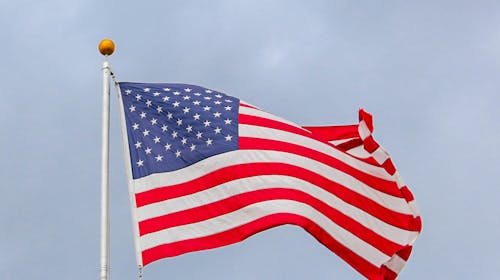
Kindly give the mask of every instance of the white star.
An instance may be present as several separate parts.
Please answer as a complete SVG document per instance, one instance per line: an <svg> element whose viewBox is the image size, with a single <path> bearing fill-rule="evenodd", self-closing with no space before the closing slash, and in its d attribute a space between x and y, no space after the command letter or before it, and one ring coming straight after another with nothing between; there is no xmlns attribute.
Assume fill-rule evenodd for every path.
<svg viewBox="0 0 500 280"><path fill-rule="evenodd" d="M221 116L221 113L220 112L216 112L213 114L215 118L217 118Z"/></svg>
<svg viewBox="0 0 500 280"><path fill-rule="evenodd" d="M203 133L202 132L198 132L196 135L197 139L198 139L202 138Z"/></svg>
<svg viewBox="0 0 500 280"><path fill-rule="evenodd" d="M147 107L150 107L152 105L152 101L151 100L147 100L146 103Z"/></svg>
<svg viewBox="0 0 500 280"><path fill-rule="evenodd" d="M154 92L153 95L154 96L156 97L160 95L160 93L158 92Z"/></svg>
<svg viewBox="0 0 500 280"><path fill-rule="evenodd" d="M132 90L128 89L126 90L125 91L126 95L130 95L132 92Z"/></svg>
<svg viewBox="0 0 500 280"><path fill-rule="evenodd" d="M172 89L168 88L163 88L163 90L168 92L169 91Z"/></svg>
<svg viewBox="0 0 500 280"><path fill-rule="evenodd" d="M139 167L143 166L144 161L143 160L139 160L138 162L137 160L137 166Z"/></svg>
<svg viewBox="0 0 500 280"><path fill-rule="evenodd" d="M229 119L224 120L225 124L231 124L232 122L232 120L228 118Z"/></svg>
<svg viewBox="0 0 500 280"><path fill-rule="evenodd" d="M190 147L191 151L194 151L196 147L196 145L192 144Z"/></svg>
<svg viewBox="0 0 500 280"><path fill-rule="evenodd" d="M177 96L180 95L180 92L176 91L173 93L173 94Z"/></svg>
<svg viewBox="0 0 500 280"><path fill-rule="evenodd" d="M150 132L149 130L145 129L143 132L143 134L144 136L148 136Z"/></svg>
<svg viewBox="0 0 500 280"><path fill-rule="evenodd" d="M187 131L190 132L192 131L193 127L190 125L189 124L186 128Z"/></svg>
<svg viewBox="0 0 500 280"><path fill-rule="evenodd" d="M169 101L170 97L169 96L165 96L161 99L165 102Z"/></svg>
<svg viewBox="0 0 500 280"><path fill-rule="evenodd" d="M159 143L160 141L160 137L156 136L153 140L155 143Z"/></svg>
<svg viewBox="0 0 500 280"><path fill-rule="evenodd" d="M203 123L205 127L206 127L210 126L211 122L207 120Z"/></svg>
<svg viewBox="0 0 500 280"><path fill-rule="evenodd" d="M212 93L213 91L208 89L204 91L207 93Z"/></svg>
<svg viewBox="0 0 500 280"><path fill-rule="evenodd" d="M177 150L175 154L177 158L180 157L181 153L181 151Z"/></svg>
<svg viewBox="0 0 500 280"><path fill-rule="evenodd" d="M214 129L215 134L217 134L221 132L221 128L218 127Z"/></svg>
<svg viewBox="0 0 500 280"><path fill-rule="evenodd" d="M173 103L173 106L174 108L179 106L180 104L181 103L177 101Z"/></svg>
<svg viewBox="0 0 500 280"><path fill-rule="evenodd" d="M147 114L145 112L141 112L140 116L142 120L143 119L145 118Z"/></svg>
<svg viewBox="0 0 500 280"><path fill-rule="evenodd" d="M209 138L205 141L207 145L207 146L211 145L213 141L213 140Z"/></svg>
<svg viewBox="0 0 500 280"><path fill-rule="evenodd" d="M143 97L139 94L138 93L135 97L137 101L141 100L141 97Z"/></svg>
<svg viewBox="0 0 500 280"><path fill-rule="evenodd" d="M148 146L145 150L146 155L147 154L151 154L151 150L153 150L149 147Z"/></svg>
<svg viewBox="0 0 500 280"><path fill-rule="evenodd" d="M221 101L217 100L218 101L214 101L214 104L219 105L222 103Z"/></svg>
<svg viewBox="0 0 500 280"><path fill-rule="evenodd" d="M144 88L144 92L150 92L150 88Z"/></svg>
<svg viewBox="0 0 500 280"><path fill-rule="evenodd" d="M136 107L132 105L129 107L130 112L134 112L136 109Z"/></svg>
<svg viewBox="0 0 500 280"><path fill-rule="evenodd" d="M178 132L177 131L173 131L175 132L171 132L173 133L171 134L173 138L177 138Z"/></svg>
<svg viewBox="0 0 500 280"><path fill-rule="evenodd" d="M153 125L157 124L157 119L153 118L150 122L151 122L151 125Z"/></svg>
<svg viewBox="0 0 500 280"><path fill-rule="evenodd" d="M200 105L200 101L196 100L192 102L194 103L192 104L196 105Z"/></svg>
<svg viewBox="0 0 500 280"><path fill-rule="evenodd" d="M225 99L225 102L231 103L232 101L233 100L227 99Z"/></svg>
<svg viewBox="0 0 500 280"><path fill-rule="evenodd" d="M186 107L183 109L184 114L188 113L190 110L190 108Z"/></svg>
<svg viewBox="0 0 500 280"><path fill-rule="evenodd" d="M206 100L211 100L213 98L206 96L203 98Z"/></svg>
<svg viewBox="0 0 500 280"><path fill-rule="evenodd" d="M134 144L136 148L136 149L140 148L142 144L142 143L138 141Z"/></svg>
<svg viewBox="0 0 500 280"><path fill-rule="evenodd" d="M158 113L164 112L163 111L161 106L157 106L157 109L156 109Z"/></svg>
<svg viewBox="0 0 500 280"><path fill-rule="evenodd" d="M225 109L227 111L229 111L233 108L230 106L226 106Z"/></svg>
<svg viewBox="0 0 500 280"><path fill-rule="evenodd" d="M208 111L212 108L208 106L204 106L206 107L203 107L203 108L204 111Z"/></svg>
<svg viewBox="0 0 500 280"><path fill-rule="evenodd" d="M168 126L164 124L161 128L163 132L166 132L168 130Z"/></svg>
<svg viewBox="0 0 500 280"><path fill-rule="evenodd" d="M166 151L167 151L171 149L171 144L167 143L164 147Z"/></svg>
<svg viewBox="0 0 500 280"><path fill-rule="evenodd" d="M187 96L183 96L183 100L188 100L192 97L185 95Z"/></svg>
<svg viewBox="0 0 500 280"><path fill-rule="evenodd" d="M200 96L201 94L197 92L198 93L194 93L195 96Z"/></svg>
<svg viewBox="0 0 500 280"><path fill-rule="evenodd" d="M228 134L225 138L226 141L231 141L233 136L229 135Z"/></svg>
<svg viewBox="0 0 500 280"><path fill-rule="evenodd" d="M182 145L183 145L187 144L187 140L184 136L181 141Z"/></svg>
<svg viewBox="0 0 500 280"><path fill-rule="evenodd" d="M155 158L157 162L162 161L163 157L162 155L158 154Z"/></svg>
<svg viewBox="0 0 500 280"><path fill-rule="evenodd" d="M190 92L193 90L189 88L187 88L183 90L186 92Z"/></svg>
<svg viewBox="0 0 500 280"><path fill-rule="evenodd" d="M181 126L183 121L181 120L183 119L178 119L177 121L177 125L180 126Z"/></svg>
<svg viewBox="0 0 500 280"><path fill-rule="evenodd" d="M197 113L193 116L194 118L194 120L199 120L200 119L200 115Z"/></svg>
<svg viewBox="0 0 500 280"><path fill-rule="evenodd" d="M173 118L173 114L169 112L168 112L167 116L169 120Z"/></svg>
<svg viewBox="0 0 500 280"><path fill-rule="evenodd" d="M218 98L222 98L222 96L223 95L219 94L214 95Z"/></svg>
<svg viewBox="0 0 500 280"><path fill-rule="evenodd" d="M134 129L135 130L139 129L139 124L135 123L132 125L133 130Z"/></svg>

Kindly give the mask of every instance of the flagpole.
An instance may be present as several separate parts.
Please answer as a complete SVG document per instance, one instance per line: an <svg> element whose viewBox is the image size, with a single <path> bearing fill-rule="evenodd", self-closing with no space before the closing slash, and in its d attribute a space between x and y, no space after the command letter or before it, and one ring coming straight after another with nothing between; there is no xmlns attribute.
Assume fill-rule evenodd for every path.
<svg viewBox="0 0 500 280"><path fill-rule="evenodd" d="M105 56L105 60L102 66L102 75L103 79L102 86L102 135L101 142L102 146L101 151L101 229L100 252L100 280L108 280L110 268L109 263L109 254L110 248L109 241L110 237L109 232L110 227L109 216L109 125L110 103L110 91L109 80L111 71L107 57L113 53L114 49L114 44L111 40L105 39L99 43L99 50L101 54Z"/></svg>

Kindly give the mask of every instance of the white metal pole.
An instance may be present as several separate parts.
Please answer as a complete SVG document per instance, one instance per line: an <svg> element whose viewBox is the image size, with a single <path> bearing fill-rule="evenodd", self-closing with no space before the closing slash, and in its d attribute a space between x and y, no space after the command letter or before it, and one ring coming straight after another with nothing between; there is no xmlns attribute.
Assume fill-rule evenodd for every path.
<svg viewBox="0 0 500 280"><path fill-rule="evenodd" d="M108 280L110 268L109 263L109 253L110 249L109 240L110 235L109 234L110 225L109 218L109 129L110 99L110 89L109 84L110 70L109 61L104 61L102 68L103 77L102 106L102 139L101 162L101 231L100 254L100 280Z"/></svg>

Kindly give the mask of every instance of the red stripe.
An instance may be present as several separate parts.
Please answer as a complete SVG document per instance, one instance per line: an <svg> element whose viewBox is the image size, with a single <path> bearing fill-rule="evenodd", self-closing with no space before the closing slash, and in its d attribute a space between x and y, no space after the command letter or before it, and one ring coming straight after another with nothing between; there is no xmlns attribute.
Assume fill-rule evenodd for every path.
<svg viewBox="0 0 500 280"><path fill-rule="evenodd" d="M359 121L365 121L366 124L371 134L372 133L373 133L374 128L373 123L373 116L369 113L364 110L365 109L360 109L359 112Z"/></svg>
<svg viewBox="0 0 500 280"><path fill-rule="evenodd" d="M410 245L407 246L403 249L401 250L397 253L398 255L399 256L406 261L407 261L410 255L412 250L412 246L408 246Z"/></svg>
<svg viewBox="0 0 500 280"><path fill-rule="evenodd" d="M388 173L389 174L393 175L396 171L395 166L393 164L391 159L387 159L382 165L382 166Z"/></svg>
<svg viewBox="0 0 500 280"><path fill-rule="evenodd" d="M307 150L309 151L301 155L308 157L313 154L316 155L315 159L320 161L355 177L381 191L394 196L402 197L397 187L393 187L394 182L391 182L371 175L351 166L346 164L340 160L306 147L274 140L266 140L262 139L262 141L268 141L269 145L273 143L281 143L276 146L283 148L283 146L294 147L292 151L299 149L303 152ZM239 119L239 123L242 124L261 126L276 129L304 136L321 142L337 150L344 152L332 144L319 139L314 138L312 134L300 128L276 121L258 117L240 114ZM265 143L259 147L261 148L247 148L250 149L275 150L270 147L267 147ZM240 149L243 149L243 140L245 137L239 137ZM349 157L356 158L351 155L348 155ZM251 139L258 139L256 138L248 138ZM363 181L362 178L366 180L368 181ZM320 157L323 160L319 160ZM373 184L367 183L372 182ZM381 166L377 164L376 166Z"/></svg>
<svg viewBox="0 0 500 280"><path fill-rule="evenodd" d="M405 261L407 261L410 255L412 250L412 246L408 245L402 249L395 254L397 255ZM384 279L396 279L397 275L398 274L387 267L388 266L383 265L381 270L384 276L383 280Z"/></svg>
<svg viewBox="0 0 500 280"><path fill-rule="evenodd" d="M383 276L384 277L380 279L389 280L396 279L398 275L397 274L397 273L391 270L387 267L384 264L381 269L381 272Z"/></svg>
<svg viewBox="0 0 500 280"><path fill-rule="evenodd" d="M328 133L334 134L336 132L329 132L326 128L324 132L318 127L305 127L302 129L288 124L277 121L255 116L240 114L239 117L239 123L244 124L261 126L281 130L300 135L319 141L345 153L349 153L347 148L340 145L335 145L328 142L329 141ZM374 158L362 158L349 154L349 156L371 165L384 168L389 175L393 175L395 172L395 168L390 159L386 160L381 166ZM358 139L353 139L354 141L348 145L352 144L357 146L358 140L362 144L364 149L371 153L376 150L380 146L370 134L365 140ZM370 133L373 132L373 127L372 118L370 114L360 109L360 121L365 120L370 131ZM353 138L360 135L356 132L352 131ZM325 127L334 130L335 126ZM312 129L311 132L305 131L304 129Z"/></svg>
<svg viewBox="0 0 500 280"><path fill-rule="evenodd" d="M372 153L381 146L374 140L372 135L369 136L363 140L363 145L365 149L368 153Z"/></svg>
<svg viewBox="0 0 500 280"><path fill-rule="evenodd" d="M358 130L358 125L347 125L345 126L328 126L316 127L304 126L303 128L310 131L317 136L327 140L325 141L339 140L359 137Z"/></svg>
<svg viewBox="0 0 500 280"><path fill-rule="evenodd" d="M387 239L336 209L331 207L322 201L308 194L301 191L281 188L268 189L253 191L233 196L216 202L150 219L143 221L139 223L140 236L150 233L174 227L198 222L227 214L253 204L264 201L279 200L290 200L300 202L309 205L323 214L335 223L376 248L387 255L392 255L404 247ZM283 209L279 212L288 212L288 209Z"/></svg>
<svg viewBox="0 0 500 280"><path fill-rule="evenodd" d="M250 108L259 110L259 109L249 104L239 102L241 103L239 104L240 106Z"/></svg>
<svg viewBox="0 0 500 280"><path fill-rule="evenodd" d="M360 146L363 145L363 141L359 138L355 138L346 142L336 145L339 149L345 152L347 152L347 151Z"/></svg>
<svg viewBox="0 0 500 280"><path fill-rule="evenodd" d="M283 163L251 163L232 166L220 169L188 182L172 186L162 187L136 194L136 202L138 207L162 201L195 193L237 179L263 175L281 175L293 177L306 181L323 189L344 201L358 208L387 223L400 228L412 231L418 230L417 223L412 215L407 215L396 212L386 208L366 197L307 169Z"/></svg>
<svg viewBox="0 0 500 280"><path fill-rule="evenodd" d="M383 179L363 172L351 166L336 158L312 149L303 146L281 141L257 138L243 137L239 137L239 146L241 150L267 150L280 151L300 155L317 161L350 175L364 183L372 188L387 194L397 197L404 197L397 186L396 182Z"/></svg>
<svg viewBox="0 0 500 280"><path fill-rule="evenodd" d="M304 136L321 141L328 144L324 139L320 138L314 138L315 135L308 131L302 128L285 123L278 121L265 118L251 115L241 114L240 112L238 119L238 124L256 125L271 128L277 129Z"/></svg>
<svg viewBox="0 0 500 280"><path fill-rule="evenodd" d="M310 138L321 142L333 148L341 151L346 153L350 145L353 145L352 149L353 148L363 144L363 140L359 138L353 140L345 143L346 146L342 145L345 144L336 145L329 142L330 140L327 133L323 134L325 132L312 133L301 128L296 127L288 124L277 121L251 115L239 114L239 123L243 124L261 126L284 131L296 134ZM366 159L355 156L349 154L347 155L358 160L378 167L383 167L377 162L371 158ZM353 137L360 137L357 133L352 132ZM331 126L330 129L332 129L335 127ZM305 128L311 128L310 126ZM386 167L385 170L389 170ZM390 173L391 175L394 173Z"/></svg>
<svg viewBox="0 0 500 280"><path fill-rule="evenodd" d="M364 276L370 279L381 279L383 271L356 254L341 244L320 227L310 220L301 216L290 214L276 214L267 216L244 225L213 235L161 245L142 251L143 266L162 258L171 257L194 251L210 249L228 245L242 241L250 236L267 229L286 224L290 224L299 226L303 228L329 249L336 254Z"/></svg>
<svg viewBox="0 0 500 280"><path fill-rule="evenodd" d="M402 192L404 196L406 201L409 202L414 200L413 194L410 191L407 186L403 186L401 189L401 193Z"/></svg>
<svg viewBox="0 0 500 280"><path fill-rule="evenodd" d="M315 127L305 127L316 133L310 134L302 129L283 123L276 121L254 116L240 114L239 119L239 123L262 126L286 131L308 137L322 142L344 152L346 152L345 148L336 146L328 142L324 141L324 139L318 138L318 134L322 137L326 137L328 133L334 133L321 128ZM374 140L371 134L374 130L372 115L360 108L359 113L359 120L365 122L370 132L370 135L363 141L363 145L366 150L371 153L381 146ZM381 165L372 157L365 159L350 155L348 155L366 163L376 166L384 168L389 175L394 175L396 169L391 159L388 159ZM413 195L407 188L405 192L400 194L390 193L392 195L403 197L408 201L413 200ZM331 131L335 129L335 126L330 126ZM353 130L351 135L355 135ZM397 193L397 189L393 189ZM355 134L359 137L359 134Z"/></svg>
<svg viewBox="0 0 500 280"><path fill-rule="evenodd" d="M356 156L352 156L367 163L372 165L382 167L374 158L370 156L371 157L365 158L361 158Z"/></svg>

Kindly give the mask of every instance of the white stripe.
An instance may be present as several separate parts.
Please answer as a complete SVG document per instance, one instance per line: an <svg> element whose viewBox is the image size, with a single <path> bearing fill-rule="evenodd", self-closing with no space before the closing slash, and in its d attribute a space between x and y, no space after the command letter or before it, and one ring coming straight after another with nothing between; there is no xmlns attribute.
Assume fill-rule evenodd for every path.
<svg viewBox="0 0 500 280"><path fill-rule="evenodd" d="M260 110L260 108L254 105L240 99L240 104L249 106Z"/></svg>
<svg viewBox="0 0 500 280"><path fill-rule="evenodd" d="M205 205L237 195L252 191L276 188L283 188L301 191L310 195L348 216L380 235L401 245L406 245L409 239L409 235L413 236L414 233L391 225L384 222L364 211L342 200L321 188L306 181L292 177L276 175L265 175L236 180L196 193L140 207L137 210L139 221L143 221L148 219L165 215Z"/></svg>
<svg viewBox="0 0 500 280"><path fill-rule="evenodd" d="M311 170L320 175L328 179L354 191L391 210L405 214L413 214L404 199L389 195L372 188L353 177L338 170L324 164L302 156L283 152L270 151L239 150L213 156L188 167L174 171L149 175L145 177L134 180L134 185L136 193L142 192L156 188L160 186L169 186L190 181L209 173L227 166L249 163L269 163L281 162Z"/></svg>
<svg viewBox="0 0 500 280"><path fill-rule="evenodd" d="M392 176L387 173L384 168L374 166L357 159L350 156L351 152L349 150L349 154L343 152L336 149L332 149L330 146L326 145L320 141L314 139L283 131L269 128L265 128L273 130L268 134L264 134L260 135L260 138L279 140L287 142L290 136L286 136L281 139L271 138L276 135L276 131L280 131L288 135L295 135L294 139L302 138L303 139L307 139L303 142L299 141L293 143L319 150L336 158L355 168L384 179L392 178ZM257 116L289 124L310 133L309 131L302 128L296 124L289 121L265 112L259 110L246 107L240 107L240 113L244 114ZM362 140L366 139L371 133L363 119L359 124L358 128L358 132ZM242 128L249 125L239 124L239 135L242 136ZM244 136L252 137L251 133ZM366 158L369 156L364 156L361 158ZM259 125L254 127L260 127Z"/></svg>
<svg viewBox="0 0 500 280"><path fill-rule="evenodd" d="M359 137L352 137L354 138L340 139L336 140L332 140L328 141L330 143L337 146L343 143L350 141L354 139L356 139Z"/></svg>
<svg viewBox="0 0 500 280"><path fill-rule="evenodd" d="M372 155L365 150L363 145L361 144L346 151L346 153L347 153L358 158L362 158L365 159L371 157ZM352 138L345 140L338 140L330 141L328 142L337 146L343 143L353 139L360 139L356 137L357 138Z"/></svg>
<svg viewBox="0 0 500 280"><path fill-rule="evenodd" d="M393 175L396 180L397 184L398 184L398 188L401 188L406 185L399 172L396 170L395 174Z"/></svg>
<svg viewBox="0 0 500 280"><path fill-rule="evenodd" d="M372 156L379 164L383 164L389 157L387 153L384 150L384 149L379 146L372 154Z"/></svg>
<svg viewBox="0 0 500 280"><path fill-rule="evenodd" d="M260 110L247 107L244 107L240 106L239 111L240 114L242 114L260 117L267 119L273 120L291 125L298 128L308 132L310 133L309 131L304 129L295 123L292 122L288 120L282 118Z"/></svg>
<svg viewBox="0 0 500 280"><path fill-rule="evenodd" d="M369 153L365 150L363 144L358 146L350 149L346 151L348 153L359 158L366 158L373 157L379 164L383 164L389 157L388 153L380 146L372 153L371 154ZM328 142L337 146L341 144L357 138L348 138L350 139L333 140Z"/></svg>
<svg viewBox="0 0 500 280"><path fill-rule="evenodd" d="M209 236L246 224L269 215L280 213L289 213L299 215L308 218L318 225L336 240L340 243L371 263L378 266L388 261L390 258L366 242L332 222L325 216L313 208L306 204L288 200L272 200L253 204L230 213L207 220L196 223L179 226L145 235L141 237L141 247L145 250L155 247L162 244L167 244L184 240Z"/></svg>
<svg viewBox="0 0 500 280"><path fill-rule="evenodd" d="M414 217L420 216L419 211L419 209L415 201L416 200L411 200L413 201L408 202L408 205L410 209L411 209L413 213L412 213Z"/></svg>
<svg viewBox="0 0 500 280"><path fill-rule="evenodd" d="M365 121L363 120L359 122L358 128L358 132L360 136L361 139L364 140L369 136L371 135L371 132L368 127Z"/></svg>
<svg viewBox="0 0 500 280"><path fill-rule="evenodd" d="M397 274L399 274L403 268L406 264L406 261L399 256L400 255L395 254L385 265L391 270Z"/></svg>
<svg viewBox="0 0 500 280"><path fill-rule="evenodd" d="M413 201L408 202L408 206L412 212L412 214L415 218L416 217L420 216L420 212L415 200L411 200ZM396 171L394 175L395 178L398 185L398 188L402 188L402 187L406 186L406 185L398 171ZM416 241L416 238L415 239Z"/></svg>
<svg viewBox="0 0 500 280"><path fill-rule="evenodd" d="M368 158L372 155L365 150L363 145L360 145L360 146L353 148L347 151L347 153L360 158Z"/></svg>
<svg viewBox="0 0 500 280"><path fill-rule="evenodd" d="M306 147L328 155L341 161L348 165L365 173L387 180L394 180L393 176L387 173L387 172L384 168L372 165L359 160L351 156L324 143L311 138L296 134L277 129L251 125L239 124L239 137L250 137L268 139L290 143Z"/></svg>
<svg viewBox="0 0 500 280"><path fill-rule="evenodd" d="M132 169L131 164L130 154L126 126L125 114L121 89L119 84L115 84L116 88L118 92L118 101L120 117L121 134L123 141L123 150L124 156L125 166L127 177L128 188L130 204L132 215L132 223L134 235L134 243L136 256L136 260L138 267L143 265L140 245L139 238L140 238L139 233L138 219L137 214L135 197L133 183Z"/></svg>

